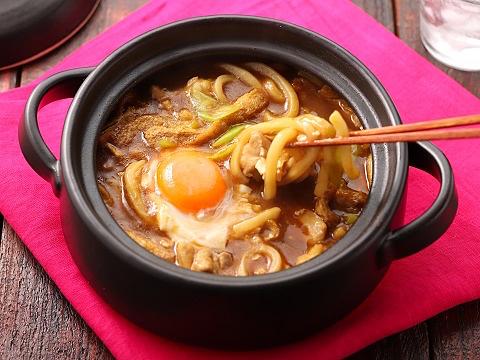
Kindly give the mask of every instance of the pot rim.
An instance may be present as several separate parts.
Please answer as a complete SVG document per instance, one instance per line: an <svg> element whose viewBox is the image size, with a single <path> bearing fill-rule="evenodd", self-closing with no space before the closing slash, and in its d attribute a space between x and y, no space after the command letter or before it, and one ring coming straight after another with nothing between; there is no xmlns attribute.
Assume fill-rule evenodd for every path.
<svg viewBox="0 0 480 360"><path fill-rule="evenodd" d="M61 145L61 169L64 186L62 193L66 192L76 212L95 235L113 253L131 265L154 276L171 276L175 281L204 286L218 286L234 288L283 285L301 278L305 278L318 272L330 270L340 263L346 261L364 246L385 236L388 227L400 203L406 181L408 165L407 146L402 143L394 144L397 157L391 187L394 191L382 195L389 198L391 206L383 207L381 213L374 215L389 221L377 221L374 234L361 235L341 251L326 259L320 256L302 264L274 273L262 275L241 277L225 276L195 272L167 262L149 253L144 249L140 252L134 252L119 241L89 207L87 198L78 189L83 187L76 174L75 164L72 160L72 148L69 144L72 137L75 114L82 105L82 99L98 74L109 70L110 64L115 60L130 52L138 43L155 34L175 27L197 22L231 20L251 21L278 25L292 31L315 38L331 48L332 52L351 63L368 79L380 95L380 99L390 114L391 121L396 124L400 124L400 117L390 97L381 83L365 65L347 50L322 35L297 25L282 21L265 17L237 15L214 15L197 17L172 22L149 31L129 41L104 59L84 81L75 96L68 111L63 131ZM345 242L349 238L350 230L339 243ZM372 191L374 188L376 175L374 171ZM372 150L376 147L382 145L373 145Z"/></svg>

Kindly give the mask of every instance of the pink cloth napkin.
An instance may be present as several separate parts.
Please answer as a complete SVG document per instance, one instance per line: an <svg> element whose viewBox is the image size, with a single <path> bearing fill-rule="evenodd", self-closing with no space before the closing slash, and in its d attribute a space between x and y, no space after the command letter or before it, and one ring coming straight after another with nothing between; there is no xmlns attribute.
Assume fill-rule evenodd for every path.
<svg viewBox="0 0 480 360"><path fill-rule="evenodd" d="M163 24L192 16L225 13L260 15L290 21L320 33L341 44L362 60L381 80L393 98L405 122L480 112L480 101L413 51L353 4L346 0L300 1L273 1L251 0L234 1L204 0L200 2L187 0L168 1L158 0L151 2L126 19L64 59L49 74L71 68L96 65L108 54L135 36ZM413 256L394 263L382 282L364 303L341 321L303 341L280 347L248 353L249 358L256 359L274 355L277 359L304 358L338 358L346 356L384 337L412 326L448 308L480 297L480 244L478 240L480 227L478 198L477 191L480 187L480 169L477 151L480 143L474 140L438 143L451 161L455 172L459 196L459 211L454 223L446 234L431 247ZM116 357L121 359L184 358L216 359L241 357L247 353L234 353L192 347L167 340L145 331L129 322L104 303L90 287L71 259L61 231L58 202L49 186L31 170L21 155L17 139L17 127L26 99L36 83L0 94L0 194L0 210L65 296ZM407 207L410 220L419 215L433 201L437 187L432 179L419 171L411 171ZM48 143L58 153L62 125L70 100L62 100L48 105L40 111L41 128Z"/></svg>

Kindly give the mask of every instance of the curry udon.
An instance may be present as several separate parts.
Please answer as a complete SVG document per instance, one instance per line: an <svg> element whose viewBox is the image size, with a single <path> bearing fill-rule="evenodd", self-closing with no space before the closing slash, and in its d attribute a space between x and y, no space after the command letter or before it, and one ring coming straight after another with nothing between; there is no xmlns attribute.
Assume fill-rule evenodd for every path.
<svg viewBox="0 0 480 360"><path fill-rule="evenodd" d="M165 260L191 270L226 275L254 275L278 271L307 261L321 254L343 237L356 220L366 202L371 174L371 159L369 146L289 148L288 144L296 140L348 136L349 129L360 128L360 122L345 100L328 86L309 74L280 65L249 62L240 64L225 63L205 64L164 72L157 78L125 95L112 119L100 135L97 153L97 177L100 194L113 217L129 236L142 247Z"/></svg>

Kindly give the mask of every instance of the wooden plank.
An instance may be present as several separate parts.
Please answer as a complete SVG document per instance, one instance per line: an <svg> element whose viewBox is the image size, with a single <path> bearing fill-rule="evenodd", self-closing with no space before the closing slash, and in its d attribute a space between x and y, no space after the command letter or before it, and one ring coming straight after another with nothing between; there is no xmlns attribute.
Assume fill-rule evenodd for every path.
<svg viewBox="0 0 480 360"><path fill-rule="evenodd" d="M0 359L34 358L39 359L67 359L76 358L111 359L109 352L68 303L12 230L8 224L4 224L0 245L0 335ZM147 0L102 0L100 7L87 26L68 43L42 59L24 67L21 77L21 84L25 84L39 75L59 61L66 55L86 41L121 19L138 7L144 4ZM18 85L19 76L0 73L0 90Z"/></svg>
<svg viewBox="0 0 480 360"><path fill-rule="evenodd" d="M419 11L420 1L416 0L393 0L395 5L395 14L398 36L421 55L425 57L436 66L458 81L465 87L477 96L480 96L480 72L465 72L452 69L442 64L429 55L423 46L420 38L419 25Z"/></svg>
<svg viewBox="0 0 480 360"><path fill-rule="evenodd" d="M457 307L440 314L428 321L429 334L431 342L432 356L433 359L451 359L455 358L472 359L480 359L480 301L475 301Z"/></svg>
<svg viewBox="0 0 480 360"><path fill-rule="evenodd" d="M17 72L15 71L2 71L4 72L0 72L0 92L3 91L7 90L16 86L17 76Z"/></svg>
<svg viewBox="0 0 480 360"><path fill-rule="evenodd" d="M80 318L63 297L50 279L13 231L9 225L5 223L0 244L0 335L0 359L71 359L76 358L109 359L111 355L101 342Z"/></svg>
<svg viewBox="0 0 480 360"><path fill-rule="evenodd" d="M395 32L395 21L393 8L391 0L352 0L352 2L359 6L364 10L371 16L381 23L388 29L392 32Z"/></svg>
<svg viewBox="0 0 480 360"><path fill-rule="evenodd" d="M404 359L429 360L430 356L429 351L429 342L428 331L426 323L423 323L419 325L398 334L386 338L372 345L349 358L351 360L375 359L384 360L399 360Z"/></svg>
<svg viewBox="0 0 480 360"><path fill-rule="evenodd" d="M0 74L0 92L2 92L12 88L16 87L19 80L20 72L15 70L11 70L7 71L1 71ZM1 222L3 219L3 217L0 213L0 225L1 227Z"/></svg>

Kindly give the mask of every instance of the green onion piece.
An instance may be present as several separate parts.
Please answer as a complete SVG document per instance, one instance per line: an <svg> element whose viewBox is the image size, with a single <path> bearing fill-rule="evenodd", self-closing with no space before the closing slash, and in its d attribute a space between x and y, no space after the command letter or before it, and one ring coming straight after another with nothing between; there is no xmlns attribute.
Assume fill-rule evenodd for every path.
<svg viewBox="0 0 480 360"><path fill-rule="evenodd" d="M177 146L177 144L173 141L169 139L160 139L158 143L159 146L164 149L168 148L172 148Z"/></svg>
<svg viewBox="0 0 480 360"><path fill-rule="evenodd" d="M243 124L244 125L237 125L232 127L214 141L211 146L214 148L216 148L220 147L229 143L234 139L245 129L247 125Z"/></svg>
<svg viewBox="0 0 480 360"><path fill-rule="evenodd" d="M235 147L236 143L232 143L222 148L208 157L210 159L216 161L222 161L227 159L232 153Z"/></svg>
<svg viewBox="0 0 480 360"><path fill-rule="evenodd" d="M208 112L204 112L200 111L199 110L198 115L203 121L210 122L218 121L217 120L217 118L209 113Z"/></svg>
<svg viewBox="0 0 480 360"><path fill-rule="evenodd" d="M190 124L190 128L194 129L198 129L200 128L200 124L196 118L192 120Z"/></svg>
<svg viewBox="0 0 480 360"><path fill-rule="evenodd" d="M344 215L345 223L345 224L350 225L351 225L356 222L359 216L358 214L353 214L349 213Z"/></svg>
<svg viewBox="0 0 480 360"><path fill-rule="evenodd" d="M233 104L223 105L213 109L198 109L198 115L203 121L211 122L220 121L230 116L241 109L240 105L236 103Z"/></svg>

